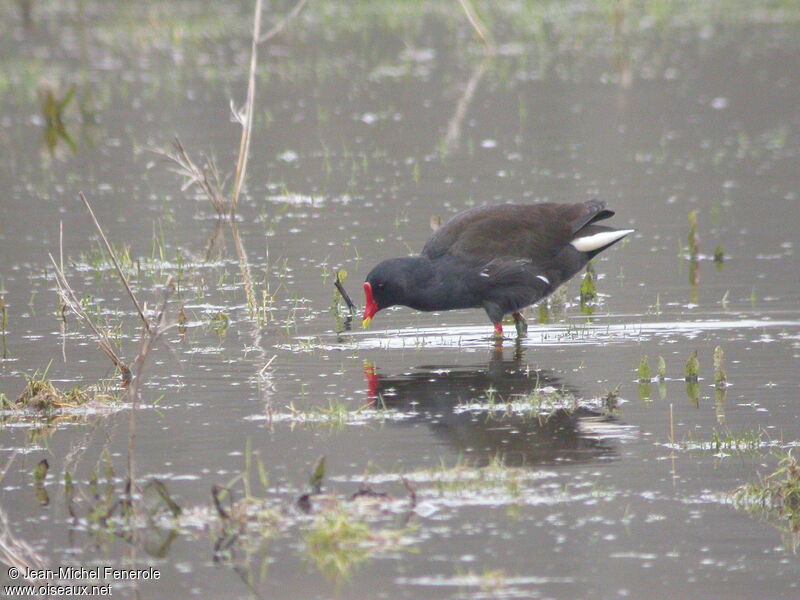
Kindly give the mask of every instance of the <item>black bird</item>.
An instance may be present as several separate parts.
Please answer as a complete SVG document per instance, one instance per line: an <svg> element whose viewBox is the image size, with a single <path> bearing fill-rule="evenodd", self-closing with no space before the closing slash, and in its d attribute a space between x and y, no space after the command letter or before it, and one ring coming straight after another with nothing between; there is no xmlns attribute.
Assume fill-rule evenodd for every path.
<svg viewBox="0 0 800 600"><path fill-rule="evenodd" d="M614 215L601 200L590 200L583 203L566 204L546 203L532 205L506 204L474 208L458 214L437 230L425 245L420 255L386 260L371 270L364 284L366 303L362 324L367 327L378 310L400 304L420 311L435 311L472 308L484 308L494 326L496 335L502 336L502 318L512 312L519 332L524 332L526 325L519 311L546 297L581 270L590 259L635 230L629 229L620 230L594 223Z"/></svg>

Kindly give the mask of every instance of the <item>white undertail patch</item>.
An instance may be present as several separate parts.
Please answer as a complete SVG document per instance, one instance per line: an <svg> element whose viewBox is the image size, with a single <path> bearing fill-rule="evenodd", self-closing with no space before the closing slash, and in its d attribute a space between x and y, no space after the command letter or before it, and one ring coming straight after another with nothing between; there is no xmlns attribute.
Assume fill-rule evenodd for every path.
<svg viewBox="0 0 800 600"><path fill-rule="evenodd" d="M537 275L536 277L544 282L545 284L550 285L550 282L548 278L542 275Z"/></svg>
<svg viewBox="0 0 800 600"><path fill-rule="evenodd" d="M590 252L606 246L622 238L636 230L630 229L625 230L621 230L605 231L588 236L575 238L570 242L578 251L585 252Z"/></svg>

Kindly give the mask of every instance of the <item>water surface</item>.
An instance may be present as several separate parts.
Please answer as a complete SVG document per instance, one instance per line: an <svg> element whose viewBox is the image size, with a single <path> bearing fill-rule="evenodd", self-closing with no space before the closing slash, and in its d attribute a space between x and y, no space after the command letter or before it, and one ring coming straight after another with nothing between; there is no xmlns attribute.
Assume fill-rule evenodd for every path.
<svg viewBox="0 0 800 600"><path fill-rule="evenodd" d="M157 565L163 579L138 585L140 597L449 598L798 597L797 537L731 506L730 491L775 469L774 451L793 447L800 439L797 161L800 150L800 10L796 3L657 2L636 10L596 3L520 2L478 6L499 47L497 57L488 58L457 4L314 2L289 29L261 50L252 157L237 224L266 320L251 318L229 225L217 227L214 209L146 148L166 148L177 134L191 154L214 156L221 170L231 170L240 134L228 106L244 98L252 7L245 2L109 3L33 3L32 24L24 26L17 4L5 5L0 23L0 286L8 311L5 358L0 363L0 390L13 400L37 368L63 388L111 376L108 362L72 315L62 334L48 252L58 253L60 222L68 275L81 296L119 331L123 356L134 356L137 320L75 195L84 190L116 246L129 247L133 287L152 307L168 274L180 283L170 308L184 307L188 325L153 355L138 416L136 459L140 481L157 476L183 508L211 515L148 544L132 545L115 536L94 535L67 513L63 478L67 469L84 490L108 450L119 484L125 472L130 408L51 421L7 414L0 436L3 461L16 453L0 498L11 532L50 565L73 564ZM351 294L376 261L419 251L430 234L429 220L484 203L582 200L601 196L617 214L613 222L638 232L595 262L599 300L587 316L578 303L579 279L568 285L565 307L541 323L534 307L527 339L496 344L482 311L421 314L402 308L379 314L370 331L342 331L331 312L333 271L345 267ZM295 506L320 455L326 456L325 491L346 499L363 485L393 494L400 504L365 516L372 528L404 531L404 546L370 553L342 579L320 570L303 539L313 521ZM284 524L258 544L234 544L230 555L215 561L211 489L242 472L248 446L262 458L269 479L267 495L284 516ZM62 96L75 85L60 134L47 127L36 89ZM667 381L639 388L636 370L642 356L666 361ZM761 445L746 452L708 450L714 435L755 435ZM37 504L32 468L47 458L49 505ZM724 349L729 386L723 395L713 387L712 353ZM686 389L683 364L695 350L702 366L699 387ZM690 211L697 211L699 254L694 262L687 251ZM404 515L402 474L418 489L415 511ZM345 405L351 412L325 424L324 409ZM441 477L485 480L447 487ZM540 393L534 409L520 399ZM719 245L725 261L711 260ZM280 3L270 17L289 11Z"/></svg>

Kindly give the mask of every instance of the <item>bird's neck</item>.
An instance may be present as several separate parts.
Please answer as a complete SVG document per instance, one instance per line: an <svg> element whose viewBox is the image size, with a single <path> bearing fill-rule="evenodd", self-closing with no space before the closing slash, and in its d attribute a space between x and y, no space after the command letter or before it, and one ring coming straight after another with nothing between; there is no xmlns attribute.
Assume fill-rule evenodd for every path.
<svg viewBox="0 0 800 600"><path fill-rule="evenodd" d="M469 275L462 261L443 257L432 261L425 256L413 257L414 285L407 286L406 305L417 310L428 311L445 310L453 308L466 308L475 305L468 284Z"/></svg>

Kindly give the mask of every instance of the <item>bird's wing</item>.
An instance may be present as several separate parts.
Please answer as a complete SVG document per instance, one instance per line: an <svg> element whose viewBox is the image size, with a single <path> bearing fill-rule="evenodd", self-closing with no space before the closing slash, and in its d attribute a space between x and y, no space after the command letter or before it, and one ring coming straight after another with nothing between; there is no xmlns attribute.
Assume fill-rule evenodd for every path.
<svg viewBox="0 0 800 600"><path fill-rule="evenodd" d="M554 287L542 269L529 260L512 257L500 257L490 261L480 270L479 279L484 286L483 297L487 300L492 301L503 307L505 312L515 311L535 303L553 291Z"/></svg>
<svg viewBox="0 0 800 600"><path fill-rule="evenodd" d="M607 219L615 215L614 211L605 208L605 202L597 199L593 199L583 203L568 205L570 208L569 213L571 229L574 234L586 226L597 221Z"/></svg>
<svg viewBox="0 0 800 600"><path fill-rule="evenodd" d="M446 254L461 256L477 263L488 262L497 257L535 258L543 260L554 257L573 239L575 232L593 221L610 217L613 213L600 201L590 201L585 203L569 204L546 203L530 205L507 204L475 208L458 215L436 231L423 248L422 254L432 259L438 258Z"/></svg>

